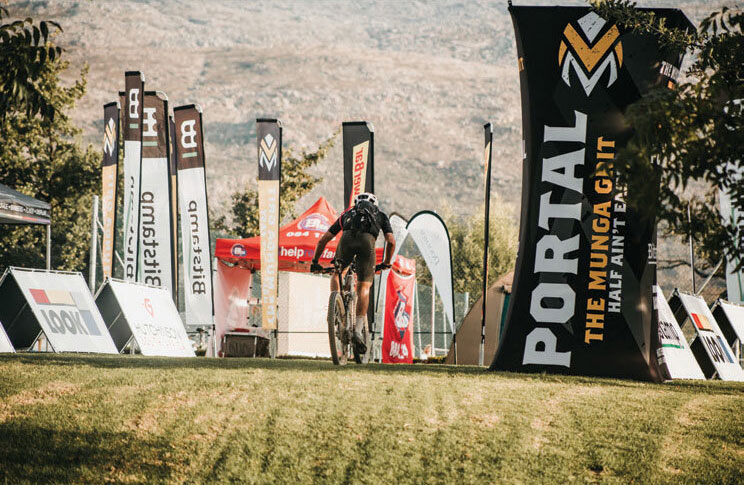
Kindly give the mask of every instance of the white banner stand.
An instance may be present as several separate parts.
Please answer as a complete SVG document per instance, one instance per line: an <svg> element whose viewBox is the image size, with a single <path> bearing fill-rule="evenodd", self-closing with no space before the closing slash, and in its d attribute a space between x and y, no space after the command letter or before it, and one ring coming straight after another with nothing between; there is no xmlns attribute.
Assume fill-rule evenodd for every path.
<svg viewBox="0 0 744 485"><path fill-rule="evenodd" d="M744 305L739 304L724 300L719 299L713 304L712 313L718 323L721 330L724 336L734 352L737 359L741 367L742 363L742 346L744 346Z"/></svg>
<svg viewBox="0 0 744 485"><path fill-rule="evenodd" d="M655 307L658 317L658 325L659 347L657 351L657 358L665 379L706 379L691 350L674 316L660 287L654 285L653 290Z"/></svg>
<svg viewBox="0 0 744 485"><path fill-rule="evenodd" d="M0 322L0 353L14 353L15 351L2 325L2 322Z"/></svg>
<svg viewBox="0 0 744 485"><path fill-rule="evenodd" d="M44 338L53 352L117 353L115 347L81 273L43 270L35 270L9 267L0 281L0 319L14 348L32 350L37 340Z"/></svg>
<svg viewBox="0 0 744 485"><path fill-rule="evenodd" d="M736 361L732 350L722 334L721 330L706 303L701 297L680 292L679 289L675 289L669 301L669 305L678 321L685 322L689 320L696 332L696 336L690 346L705 376L711 378L718 376L721 380L736 381L744 381L744 371Z"/></svg>
<svg viewBox="0 0 744 485"><path fill-rule="evenodd" d="M107 279L96 296L96 303L119 352L129 346L132 353L137 348L144 356L195 357L192 343L188 336L172 298L172 292L167 288L113 279Z"/></svg>

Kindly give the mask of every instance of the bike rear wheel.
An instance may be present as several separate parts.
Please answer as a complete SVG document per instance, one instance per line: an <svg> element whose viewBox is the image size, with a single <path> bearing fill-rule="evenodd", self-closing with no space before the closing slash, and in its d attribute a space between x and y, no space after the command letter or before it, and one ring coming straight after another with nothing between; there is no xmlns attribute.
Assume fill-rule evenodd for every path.
<svg viewBox="0 0 744 485"><path fill-rule="evenodd" d="M337 290L330 293L327 316L329 340L331 357L334 365L345 365L347 362L347 355L344 343L345 319L346 318L342 295Z"/></svg>

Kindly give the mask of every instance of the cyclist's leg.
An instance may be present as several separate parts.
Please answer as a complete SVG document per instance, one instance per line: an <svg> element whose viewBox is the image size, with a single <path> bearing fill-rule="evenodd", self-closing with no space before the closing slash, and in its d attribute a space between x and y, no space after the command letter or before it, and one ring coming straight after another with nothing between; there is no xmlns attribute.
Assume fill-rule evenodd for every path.
<svg viewBox="0 0 744 485"><path fill-rule="evenodd" d="M367 314L369 303L369 296L372 282L357 280L357 301L356 310L357 318L364 315L365 319Z"/></svg>
<svg viewBox="0 0 744 485"><path fill-rule="evenodd" d="M374 277L374 270L376 261L375 250L375 239L372 235L364 233L358 236L358 245L356 253L357 283L357 297L355 331L360 333L363 328L367 325L367 314L369 303L369 298L370 290Z"/></svg>
<svg viewBox="0 0 744 485"><path fill-rule="evenodd" d="M349 265L353 258L353 248L350 247L351 239L344 232L338 244L336 254L334 259L341 262L341 266L343 270L341 274L341 278L339 278L338 274L334 272L331 278L330 285L331 291L340 291L339 280L343 278L348 270Z"/></svg>

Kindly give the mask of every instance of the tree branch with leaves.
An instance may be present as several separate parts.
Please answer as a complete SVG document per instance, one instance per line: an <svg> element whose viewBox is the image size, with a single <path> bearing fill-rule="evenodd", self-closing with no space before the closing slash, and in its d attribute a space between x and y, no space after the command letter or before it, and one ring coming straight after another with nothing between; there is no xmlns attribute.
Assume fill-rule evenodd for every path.
<svg viewBox="0 0 744 485"><path fill-rule="evenodd" d="M303 150L299 156L295 155L292 149L283 149L282 158L280 190L280 221L290 217L296 217L295 210L295 205L298 200L313 190L322 179L309 174L310 169L322 161L333 146L340 131L336 130L331 136L321 143L315 151L307 152ZM249 182L243 191L232 193L231 222L225 215L214 218L213 230L236 237L251 237L259 235L258 191L253 188L256 182Z"/></svg>
<svg viewBox="0 0 744 485"><path fill-rule="evenodd" d="M741 9L725 7L713 12L703 20L696 31L684 31L670 28L650 10L638 10L635 3L627 0L592 1L599 15L620 25L630 32L656 35L662 45L685 50L694 60L674 89L661 88L651 92L626 110L626 119L634 129L634 136L616 158L627 163L615 165L620 181L638 187L645 187L639 197L643 204L654 207L658 198L660 205L658 220L663 223L667 235L686 237L692 233L699 256L712 267L725 255L739 257L744 253L744 231L735 225L724 223L718 208L718 192L724 189L729 193L734 207L744 214L744 180L739 176L744 170L742 159L742 134L744 130L744 38L744 13ZM660 167L661 185L632 182L647 177L655 170L655 161ZM687 218L687 206L691 208L691 223Z"/></svg>

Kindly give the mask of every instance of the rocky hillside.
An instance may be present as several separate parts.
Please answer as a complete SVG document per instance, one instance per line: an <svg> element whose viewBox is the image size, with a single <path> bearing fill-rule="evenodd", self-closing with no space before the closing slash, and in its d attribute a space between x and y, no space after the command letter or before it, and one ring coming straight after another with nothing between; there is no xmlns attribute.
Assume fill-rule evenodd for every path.
<svg viewBox="0 0 744 485"><path fill-rule="evenodd" d="M285 124L285 145L299 150L312 148L340 127L343 120L367 119L374 124L376 133L376 188L386 208L407 215L424 208L440 209L448 204L456 213L469 214L482 204L482 123L490 120L495 126L493 190L517 209L521 187L521 123L515 43L506 1L416 1L396 2L380 0L321 0L266 2L176 0L56 1L10 2L11 15L59 20L65 30L58 42L65 47L75 70L89 64L88 92L74 115L90 141L99 144L102 128L102 106L123 89L124 70L142 70L147 77L146 88L166 91L173 106L197 101L204 109L210 203L217 214L227 212L230 193L255 181L255 117L278 116ZM325 181L309 198L325 195L338 207L342 199L341 139L318 171ZM714 6L712 1L646 1L644 5L681 6L690 18L697 21ZM563 4L583 4L568 0Z"/></svg>

